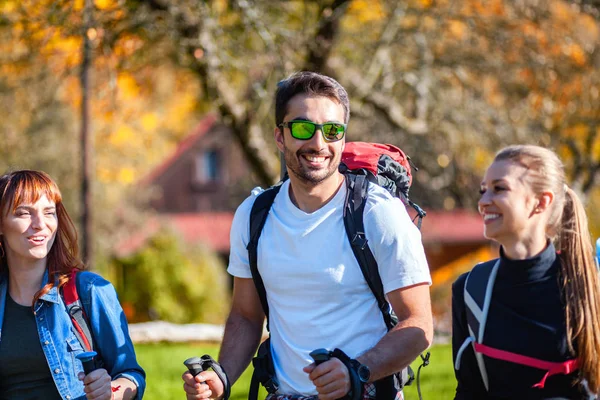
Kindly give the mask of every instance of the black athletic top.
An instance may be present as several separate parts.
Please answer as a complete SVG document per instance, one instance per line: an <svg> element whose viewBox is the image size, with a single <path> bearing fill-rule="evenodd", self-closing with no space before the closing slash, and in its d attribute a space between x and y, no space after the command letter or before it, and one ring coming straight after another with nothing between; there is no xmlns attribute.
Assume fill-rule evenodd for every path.
<svg viewBox="0 0 600 400"><path fill-rule="evenodd" d="M0 400L33 400L37 399L52 400L60 400L61 398L54 382L39 339L34 313L31 306L23 306L16 303L7 292L3 327L2 332L2 340L0 344Z"/></svg>
<svg viewBox="0 0 600 400"><path fill-rule="evenodd" d="M568 350L566 335L565 312L561 295L559 278L560 262L553 245L549 244L543 252L534 258L523 260L509 260L501 250L500 264L494 287L485 330L484 345L550 362L561 362L575 358ZM546 371L484 356L489 385L489 392L485 390L472 345L463 352L459 370L455 372L458 383L455 400L508 399L589 399L577 382L578 370L569 375L554 375L547 378L544 389L531 387L542 379ZM465 273L458 278L452 287L453 301L453 358L456 362L458 350L469 335L467 325L464 297ZM488 262L493 265L497 260Z"/></svg>

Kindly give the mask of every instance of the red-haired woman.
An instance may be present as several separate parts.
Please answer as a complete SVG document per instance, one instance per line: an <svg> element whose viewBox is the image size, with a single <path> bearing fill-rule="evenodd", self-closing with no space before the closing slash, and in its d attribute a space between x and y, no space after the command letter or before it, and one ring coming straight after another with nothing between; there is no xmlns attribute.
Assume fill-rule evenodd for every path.
<svg viewBox="0 0 600 400"><path fill-rule="evenodd" d="M585 211L575 192L567 187L563 165L555 153L545 148L529 145L507 147L497 153L482 182L479 209L484 221L484 235L500 244L500 258L476 266L472 271L459 277L453 286L453 352L457 382L456 399L593 399L600 391L600 283Z"/></svg>
<svg viewBox="0 0 600 400"><path fill-rule="evenodd" d="M90 272L78 272L79 295L86 311L95 347L103 366L85 375L81 363L75 356L84 351L74 332L74 327L61 296L61 288L69 279L73 270L84 270L78 255L76 230L62 202L61 194L55 182L44 172L21 170L0 176L0 399L92 399L101 400L142 398L145 387L145 373L137 362L133 346L129 336L126 320L112 285L98 275Z"/></svg>

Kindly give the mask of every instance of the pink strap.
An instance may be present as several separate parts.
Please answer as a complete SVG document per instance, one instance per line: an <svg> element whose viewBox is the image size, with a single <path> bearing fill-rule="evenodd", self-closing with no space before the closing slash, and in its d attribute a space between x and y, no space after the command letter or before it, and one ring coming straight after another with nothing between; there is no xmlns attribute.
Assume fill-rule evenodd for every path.
<svg viewBox="0 0 600 400"><path fill-rule="evenodd" d="M533 385L534 388L544 388L546 379L550 376L560 374L569 374L579 369L579 364L577 359L573 359L562 362L551 362L538 359L510 352L489 347L478 343L474 343L474 347L476 352L483 354L491 358L507 361L547 371L541 381Z"/></svg>

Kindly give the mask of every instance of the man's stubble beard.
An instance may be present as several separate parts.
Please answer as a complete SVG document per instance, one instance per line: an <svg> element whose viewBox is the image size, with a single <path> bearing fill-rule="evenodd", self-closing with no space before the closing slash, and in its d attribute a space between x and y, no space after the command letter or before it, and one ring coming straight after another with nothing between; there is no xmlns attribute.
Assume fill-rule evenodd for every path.
<svg viewBox="0 0 600 400"><path fill-rule="evenodd" d="M316 152L306 151L301 152L299 149L295 154L286 147L284 150L284 156L286 165L290 172L304 183L314 186L324 181L333 175L338 169L341 158L341 151L336 158L332 158L330 154L324 154ZM300 159L303 154L309 154L317 156L325 156L329 157L329 166L325 169L314 170L303 166Z"/></svg>

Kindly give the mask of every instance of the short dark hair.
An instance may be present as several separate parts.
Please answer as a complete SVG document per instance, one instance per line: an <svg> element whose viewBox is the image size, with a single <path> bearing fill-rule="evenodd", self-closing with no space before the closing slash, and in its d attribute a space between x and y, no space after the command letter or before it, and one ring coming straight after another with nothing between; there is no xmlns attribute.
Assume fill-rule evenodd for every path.
<svg viewBox="0 0 600 400"><path fill-rule="evenodd" d="M295 96L299 94L306 94L312 96L319 96L326 97L340 104L344 110L344 123L348 123L350 115L350 110L348 94L341 84L332 78L318 73L307 71L301 71L293 74L278 83L275 98L276 103L275 108L275 118L276 126L279 126L287 112L287 107L290 100Z"/></svg>

